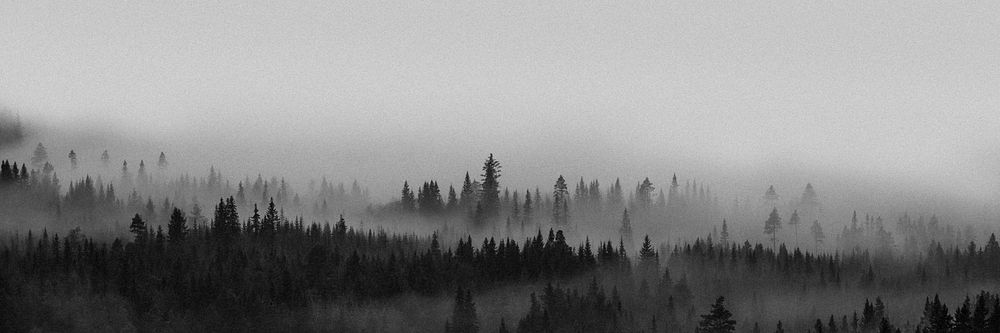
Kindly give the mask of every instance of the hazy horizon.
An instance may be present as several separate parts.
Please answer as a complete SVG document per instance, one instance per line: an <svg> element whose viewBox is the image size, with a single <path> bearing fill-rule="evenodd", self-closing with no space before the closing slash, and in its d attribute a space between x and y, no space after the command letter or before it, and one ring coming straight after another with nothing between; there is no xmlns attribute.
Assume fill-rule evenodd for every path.
<svg viewBox="0 0 1000 333"><path fill-rule="evenodd" d="M257 174L358 179L369 185L379 200L390 200L403 180L459 185L466 170L476 176L486 155L494 152L504 165L503 183L513 188L540 187L549 191L556 176L605 182L620 176L630 184L646 176L663 186L675 172L683 179L702 179L728 202L735 196L759 196L768 184L775 184L785 199L796 198L807 181L841 199L877 188L885 192L873 196L938 194L973 206L994 205L1000 195L1000 167L998 97L1000 43L996 43L996 4L948 6L932 4L803 4L787 1L770 4L643 4L632 6L607 2L527 4L302 2L286 6L265 3L155 4L104 1L52 6L43 2L8 3L0 13L0 64L0 102L55 135L36 139L49 144L52 157L63 158L69 149L102 150L80 136L107 145L125 144L123 158L137 159L164 151L190 173L216 165L234 177Z"/></svg>

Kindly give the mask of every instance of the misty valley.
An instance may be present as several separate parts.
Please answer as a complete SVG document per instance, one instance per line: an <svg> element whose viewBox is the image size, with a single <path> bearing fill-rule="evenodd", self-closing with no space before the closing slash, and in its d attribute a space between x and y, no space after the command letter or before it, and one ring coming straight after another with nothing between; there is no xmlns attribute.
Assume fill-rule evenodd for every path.
<svg viewBox="0 0 1000 333"><path fill-rule="evenodd" d="M171 163L171 152L148 151L136 156L116 156L114 148L56 151L45 145L45 135L28 135L18 116L8 110L0 115L0 314L0 331L285 331L390 332L1000 332L1000 244L995 237L996 227L950 212L894 210L856 211L824 198L823 188L809 183L785 190L762 182L755 197L731 196L712 189L723 182L672 174L595 179L555 174L549 183L526 186L506 185L502 157L487 153L465 175L439 174L437 179L399 179L390 199L376 200L365 183L307 175L288 175L264 172L233 175L222 169L186 169Z"/></svg>

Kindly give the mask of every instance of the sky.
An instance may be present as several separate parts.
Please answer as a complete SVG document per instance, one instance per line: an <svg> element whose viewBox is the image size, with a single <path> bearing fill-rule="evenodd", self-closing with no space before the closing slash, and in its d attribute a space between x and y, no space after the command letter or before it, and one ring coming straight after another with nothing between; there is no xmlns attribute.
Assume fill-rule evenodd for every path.
<svg viewBox="0 0 1000 333"><path fill-rule="evenodd" d="M557 175L602 179L651 177L661 185L675 172L683 179L699 178L734 196L762 193L769 183L794 197L809 180L821 191L849 184L896 189L895 193L927 191L996 203L1000 198L1000 5L994 2L610 1L49 1L0 1L0 103L53 132L95 139L99 133L117 133L96 143L130 145L166 151L177 160L202 169L214 164L237 174L307 174L368 181L375 193L390 197L402 180L447 179L442 183L459 183L465 171L476 173L486 155L494 152L504 165L505 181L513 186L549 186ZM52 143L64 151L92 141L68 139Z"/></svg>

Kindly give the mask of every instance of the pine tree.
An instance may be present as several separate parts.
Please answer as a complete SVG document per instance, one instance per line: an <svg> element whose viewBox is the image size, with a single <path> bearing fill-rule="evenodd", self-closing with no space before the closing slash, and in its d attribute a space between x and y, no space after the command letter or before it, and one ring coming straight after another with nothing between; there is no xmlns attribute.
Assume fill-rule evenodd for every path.
<svg viewBox="0 0 1000 333"><path fill-rule="evenodd" d="M608 200L610 205L614 208L622 207L624 199L619 177L618 179L617 177L614 183L609 190Z"/></svg>
<svg viewBox="0 0 1000 333"><path fill-rule="evenodd" d="M193 228L197 228L199 221L203 219L202 211L201 207L197 201L197 198L193 198L194 203L191 209L191 220Z"/></svg>
<svg viewBox="0 0 1000 333"><path fill-rule="evenodd" d="M447 333L475 333L479 331L478 321L474 304L471 297L471 291L465 291L460 287L456 291L455 303L450 321L446 326Z"/></svg>
<svg viewBox="0 0 1000 333"><path fill-rule="evenodd" d="M811 228L812 233L817 249L823 242L825 238L825 235L823 231L822 227L816 219Z"/></svg>
<svg viewBox="0 0 1000 333"><path fill-rule="evenodd" d="M151 195L147 200L147 201L145 209L145 213L148 220L153 221L157 221L156 216L155 205L152 200L152 199Z"/></svg>
<svg viewBox="0 0 1000 333"><path fill-rule="evenodd" d="M454 187L449 185L449 190L447 202L446 207L446 211L453 212L457 210L459 206L458 198Z"/></svg>
<svg viewBox="0 0 1000 333"><path fill-rule="evenodd" d="M236 197L237 202L241 205L246 204L246 196L245 189L243 185L243 182L239 182L237 190Z"/></svg>
<svg viewBox="0 0 1000 333"><path fill-rule="evenodd" d="M109 154L107 150L104 150L102 154L101 155L100 160L101 160L104 167L108 167L110 164L110 158Z"/></svg>
<svg viewBox="0 0 1000 333"><path fill-rule="evenodd" d="M70 158L71 168L74 169L74 170L78 168L78 164L77 155L74 150L71 150L68 155L69 160Z"/></svg>
<svg viewBox="0 0 1000 333"><path fill-rule="evenodd" d="M121 172L121 183L123 188L127 191L127 189L132 187L132 178L128 168L128 164L127 161L123 161Z"/></svg>
<svg viewBox="0 0 1000 333"><path fill-rule="evenodd" d="M811 183L808 183L805 188L799 201L799 207L805 210L804 213L808 216L815 216L819 209L820 204L816 193Z"/></svg>
<svg viewBox="0 0 1000 333"><path fill-rule="evenodd" d="M168 225L168 240L173 244L183 241L187 232L187 220L182 210L181 209L174 207Z"/></svg>
<svg viewBox="0 0 1000 333"><path fill-rule="evenodd" d="M658 254L652 245L649 236L646 235L639 253L639 271L646 275L655 274L659 269L659 258Z"/></svg>
<svg viewBox="0 0 1000 333"><path fill-rule="evenodd" d="M764 231L765 235L769 235L772 241L772 249L776 249L776 236L778 231L781 227L781 219L778 213L776 208L773 208L768 218L765 222Z"/></svg>
<svg viewBox="0 0 1000 333"><path fill-rule="evenodd" d="M131 221L129 228L130 232L133 233L135 242L141 244L145 243L147 232L147 227L145 222L139 214L135 214Z"/></svg>
<svg viewBox="0 0 1000 333"><path fill-rule="evenodd" d="M249 219L247 227L247 233L258 233L261 231L262 223L262 219L259 213L259 208L257 204L254 204L253 213Z"/></svg>
<svg viewBox="0 0 1000 333"><path fill-rule="evenodd" d="M621 238L625 240L629 247L631 248L633 244L633 233L630 220L629 214L626 208L623 213L621 225L619 230Z"/></svg>
<svg viewBox="0 0 1000 333"><path fill-rule="evenodd" d="M794 231L794 238L796 242L796 246L797 244L797 232L798 226L800 223L800 218L797 210L794 210L787 224L793 227Z"/></svg>
<svg viewBox="0 0 1000 333"><path fill-rule="evenodd" d="M48 160L47 150L42 143L38 143L31 159L32 168L41 169Z"/></svg>
<svg viewBox="0 0 1000 333"><path fill-rule="evenodd" d="M346 234L347 230L346 222L344 216L341 214L338 221L335 226L335 230L338 235L343 236ZM436 241L436 233L435 235L435 243Z"/></svg>
<svg viewBox="0 0 1000 333"><path fill-rule="evenodd" d="M158 163L158 167L162 170L167 168L169 164L167 161L166 157L164 152L161 152L159 156Z"/></svg>
<svg viewBox="0 0 1000 333"><path fill-rule="evenodd" d="M726 247L730 246L729 245L730 236L728 231L727 222L724 218L722 225L722 230L720 234L720 240L722 245Z"/></svg>
<svg viewBox="0 0 1000 333"><path fill-rule="evenodd" d="M460 197L459 202L461 207L466 210L470 209L474 205L475 197L475 189L472 183L469 173L467 172L464 179Z"/></svg>
<svg viewBox="0 0 1000 333"><path fill-rule="evenodd" d="M521 209L517 191L515 191L512 196L511 203L511 219L515 221L521 221Z"/></svg>
<svg viewBox="0 0 1000 333"><path fill-rule="evenodd" d="M765 207L772 207L776 206L778 201L780 197L777 193L773 185L770 185L763 197Z"/></svg>
<svg viewBox="0 0 1000 333"><path fill-rule="evenodd" d="M500 204L499 195L499 182L501 167L499 161L495 160L491 153L484 163L482 178L482 188L480 200L482 206L484 218L488 219L493 218L499 215Z"/></svg>
<svg viewBox="0 0 1000 333"><path fill-rule="evenodd" d="M263 218L261 222L261 231L264 235L268 236L274 233L278 229L280 221L280 217L272 197L269 202L268 207Z"/></svg>
<svg viewBox="0 0 1000 333"><path fill-rule="evenodd" d="M637 187L636 194L636 200L640 208L647 209L652 206L652 194L655 189L653 185L647 176Z"/></svg>
<svg viewBox="0 0 1000 333"><path fill-rule="evenodd" d="M415 211L416 207L416 201L413 193L408 184L405 180L401 193L400 205L402 210L405 212L411 212Z"/></svg>
<svg viewBox="0 0 1000 333"><path fill-rule="evenodd" d="M533 211L534 204L532 200L532 195L530 190L526 190L525 199L523 204L522 215L522 227L528 225L532 224L533 215Z"/></svg>
<svg viewBox="0 0 1000 333"><path fill-rule="evenodd" d="M234 238L239 234L240 228L240 224L237 210L236 209L235 199L232 196L227 199L220 199L219 204L216 206L212 229L215 235L222 240L229 240Z"/></svg>
<svg viewBox="0 0 1000 333"><path fill-rule="evenodd" d="M703 333L723 333L734 332L736 321L731 319L732 313L724 307L724 297L720 296L711 307L709 314L701 315L702 320L699 323L696 332ZM780 328L780 321L779 323L779 330Z"/></svg>
<svg viewBox="0 0 1000 333"><path fill-rule="evenodd" d="M561 174L554 185L553 198L553 224L558 225L566 225L568 222L568 189L565 180Z"/></svg>
<svg viewBox="0 0 1000 333"><path fill-rule="evenodd" d="M993 311L989 315L985 323L985 327L984 331L989 332L1000 332L1000 297L994 297L993 300L992 307Z"/></svg>
<svg viewBox="0 0 1000 333"><path fill-rule="evenodd" d="M953 329L953 332L960 333L971 333L973 329L971 316L972 314L971 306L969 297L966 297L962 305L955 310Z"/></svg>
<svg viewBox="0 0 1000 333"><path fill-rule="evenodd" d="M136 181L137 185L141 188L149 185L149 179L145 167L144 161L140 159L140 163L138 171L137 170Z"/></svg>

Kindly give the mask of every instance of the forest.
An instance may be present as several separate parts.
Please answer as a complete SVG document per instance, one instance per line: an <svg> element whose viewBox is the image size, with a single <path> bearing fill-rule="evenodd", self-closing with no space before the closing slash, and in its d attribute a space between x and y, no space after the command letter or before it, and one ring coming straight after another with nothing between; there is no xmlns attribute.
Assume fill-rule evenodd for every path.
<svg viewBox="0 0 1000 333"><path fill-rule="evenodd" d="M627 190L619 178L603 189L600 181L580 178L572 193L565 177L558 176L551 188L510 189L501 185L501 162L490 153L477 178L466 172L461 187L444 191L438 181L403 182L397 199L381 204L370 199L367 188L355 181L348 187L323 178L300 191L278 176L230 179L212 167L204 178L168 171L171 167L164 152L149 167L141 160L134 175L127 160L114 173L106 150L92 174L81 172L75 152L69 151L67 170L56 171L44 145L38 143L29 162L4 159L0 165L0 204L5 212L0 258L1 331L276 331L561 332L994 332L1000 330L1000 311L996 290L1000 275L1000 245L989 228L943 222L936 216L901 214L889 217L851 212L843 223L830 222L843 212L825 212L816 187L807 183L799 199L781 202L773 186L767 187L758 203L737 201L725 208L705 181L681 181L673 174L665 192L645 177ZM79 176L63 188L59 172Z"/></svg>
<svg viewBox="0 0 1000 333"><path fill-rule="evenodd" d="M1000 28L1000 1L354 1L332 0L254 1L20 1L0 1L0 332L713 333L1000 333Z"/></svg>

